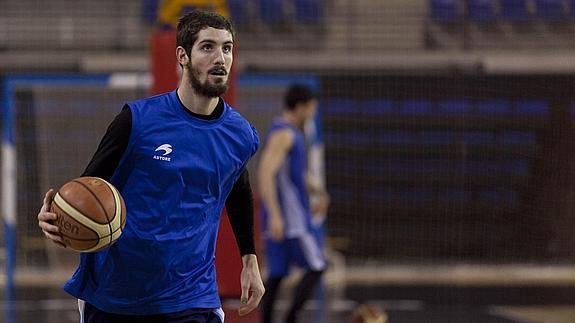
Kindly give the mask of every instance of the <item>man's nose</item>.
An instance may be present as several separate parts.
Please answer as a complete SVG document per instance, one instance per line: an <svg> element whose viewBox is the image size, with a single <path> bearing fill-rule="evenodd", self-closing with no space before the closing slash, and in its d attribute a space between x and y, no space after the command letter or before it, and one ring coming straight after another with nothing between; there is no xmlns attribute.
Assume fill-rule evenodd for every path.
<svg viewBox="0 0 575 323"><path fill-rule="evenodd" d="M223 50L220 49L215 52L215 62L219 64L224 64L225 62L224 54Z"/></svg>

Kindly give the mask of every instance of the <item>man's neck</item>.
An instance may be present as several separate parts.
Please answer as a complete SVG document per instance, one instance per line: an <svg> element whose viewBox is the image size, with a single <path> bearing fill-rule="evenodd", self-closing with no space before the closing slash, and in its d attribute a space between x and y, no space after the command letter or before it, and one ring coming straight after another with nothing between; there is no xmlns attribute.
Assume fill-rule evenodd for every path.
<svg viewBox="0 0 575 323"><path fill-rule="evenodd" d="M297 128L302 128L303 125L303 121L302 121L296 116L292 113L287 111L284 111L282 114L282 118L286 121L292 125Z"/></svg>
<svg viewBox="0 0 575 323"><path fill-rule="evenodd" d="M189 84L182 81L177 91L178 96L185 107L187 109L194 113L202 115L209 115L213 112L217 105L219 101L219 97L211 98L207 97L197 94Z"/></svg>

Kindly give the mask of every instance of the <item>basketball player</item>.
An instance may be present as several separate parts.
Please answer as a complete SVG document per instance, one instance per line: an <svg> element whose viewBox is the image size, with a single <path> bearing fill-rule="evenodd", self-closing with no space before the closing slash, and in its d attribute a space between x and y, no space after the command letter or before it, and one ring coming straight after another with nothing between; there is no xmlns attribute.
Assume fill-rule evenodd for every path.
<svg viewBox="0 0 575 323"><path fill-rule="evenodd" d="M79 299L81 323L172 322L220 323L225 320L217 289L214 262L215 246L221 211L225 203L242 257L243 267L240 278L242 291L239 315L245 315L256 308L264 292L255 252L253 233L253 202L246 164L258 148L259 140L255 129L237 112L221 99L226 89L233 58L234 31L230 22L220 15L201 11L193 11L180 19L177 29L176 59L184 69L179 87L174 91L126 104L111 124L83 175L107 179L119 189L126 202L127 220L125 230L117 242L109 248L99 252L81 254L79 267L63 289ZM49 211L54 192L49 190L38 215L39 225L48 238L61 245L62 240L57 227L51 224L57 216Z"/></svg>
<svg viewBox="0 0 575 323"><path fill-rule="evenodd" d="M268 277L266 283L266 295L263 301L263 323L271 323L274 304L277 292L282 280L289 274L289 266L295 264L305 269L305 273L296 287L291 305L284 322L291 323L296 322L298 313L317 285L325 267L325 262L318 238L311 221L310 193L314 193L307 178L307 157L303 129L306 122L314 116L317 104L317 100L313 92L307 87L295 84L290 87L285 96L285 102L283 114L273 122L268 133L258 169L259 188L261 192L264 236L268 269Z"/></svg>

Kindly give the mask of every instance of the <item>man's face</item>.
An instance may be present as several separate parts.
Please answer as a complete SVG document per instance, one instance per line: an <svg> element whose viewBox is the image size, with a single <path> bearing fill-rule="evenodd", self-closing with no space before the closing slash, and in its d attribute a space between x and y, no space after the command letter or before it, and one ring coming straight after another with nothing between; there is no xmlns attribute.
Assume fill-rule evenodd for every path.
<svg viewBox="0 0 575 323"><path fill-rule="evenodd" d="M316 99L313 99L303 104L302 105L302 110L303 118L307 121L314 118L317 108L318 103Z"/></svg>
<svg viewBox="0 0 575 323"><path fill-rule="evenodd" d="M297 121L296 121L299 126L302 127L304 126L306 122L314 118L317 108L318 102L315 98L311 100L304 103L298 103L293 111Z"/></svg>
<svg viewBox="0 0 575 323"><path fill-rule="evenodd" d="M191 50L191 56L189 62L185 67L188 69L188 75L191 86L198 94L208 97L218 97L224 94L228 86L228 79L233 60L233 56L232 52L233 46L233 41L231 33L224 29L217 29L209 27L198 32L198 38Z"/></svg>

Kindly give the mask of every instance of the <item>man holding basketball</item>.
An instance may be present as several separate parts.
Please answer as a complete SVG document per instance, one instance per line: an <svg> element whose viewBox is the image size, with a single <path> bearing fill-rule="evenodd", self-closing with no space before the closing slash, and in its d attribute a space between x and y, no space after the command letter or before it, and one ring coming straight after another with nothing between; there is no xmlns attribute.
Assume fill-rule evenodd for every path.
<svg viewBox="0 0 575 323"><path fill-rule="evenodd" d="M214 259L216 238L222 207L226 206L242 257L243 267L240 278L242 291L239 315L245 315L257 307L264 291L255 254L253 235L253 201L246 165L258 148L259 140L255 129L239 114L219 97L225 93L233 58L232 54L234 35L233 27L227 19L217 14L195 10L181 18L178 24L176 58L184 70L178 90L127 104L111 124L83 175L100 177L114 184L124 197L127 211L126 227L117 242L109 248L98 252L81 254L80 265L63 289L79 299L81 323L173 322L222 323L224 318L217 289ZM54 192L49 190L38 215L39 225L46 236L56 243L62 245L58 227L52 224L57 215L49 211Z"/></svg>
<svg viewBox="0 0 575 323"><path fill-rule="evenodd" d="M282 281L289 273L289 266L293 264L305 269L305 273L295 289L292 302L285 319L285 323L293 323L297 321L298 313L317 285L326 266L324 256L320 246L319 233L312 223L312 208L310 202L311 193L318 197L317 213L324 213L329 203L327 192L314 185L308 177L307 166L307 156L303 128L306 122L313 118L317 104L315 94L306 86L294 84L287 90L283 114L273 122L268 133L258 169L259 188L262 196L262 211L268 275L265 287L267 291L263 303L263 323L271 323L276 294Z"/></svg>

